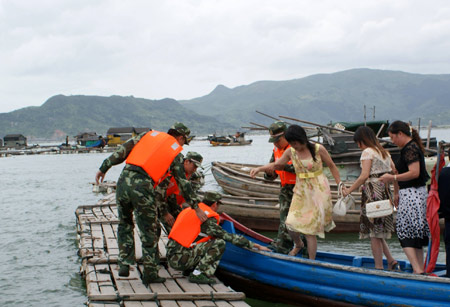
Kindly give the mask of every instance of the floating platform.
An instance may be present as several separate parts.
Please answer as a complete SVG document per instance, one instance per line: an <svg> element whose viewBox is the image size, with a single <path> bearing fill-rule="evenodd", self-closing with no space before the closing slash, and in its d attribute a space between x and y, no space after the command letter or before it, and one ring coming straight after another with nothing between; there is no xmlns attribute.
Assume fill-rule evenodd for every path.
<svg viewBox="0 0 450 307"><path fill-rule="evenodd" d="M85 277L88 300L87 305L91 307L100 307L123 306L127 307L166 306L176 306L189 307L202 306L239 307L250 306L244 301L245 293L237 292L226 286L216 278L216 284L210 285L202 285L189 282L187 278L183 276L181 271L174 270L166 265L166 249L167 235L162 233L159 243L159 253L161 261L159 275L166 278L166 282L151 284L147 288L142 281L143 267L141 263L142 251L137 227L135 227L135 250L137 265L130 266L130 275L126 277L119 277L117 264L118 252L117 233L118 221L117 208L114 194L110 194L94 205L80 206L76 209L77 231L79 246L79 255L82 260L80 272Z"/></svg>

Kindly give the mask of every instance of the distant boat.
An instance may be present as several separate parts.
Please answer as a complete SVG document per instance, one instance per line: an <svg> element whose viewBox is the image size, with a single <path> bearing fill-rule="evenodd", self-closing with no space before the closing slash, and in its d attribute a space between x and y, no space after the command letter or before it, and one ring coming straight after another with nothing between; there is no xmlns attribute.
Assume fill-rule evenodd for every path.
<svg viewBox="0 0 450 307"><path fill-rule="evenodd" d="M374 262L372 257L366 257L324 252L318 252L315 260L304 259L299 256L289 256L280 254L246 249L227 243L225 252L219 264L218 277L236 290L243 291L251 296L273 301L296 305L323 306L449 306L450 298L450 279L438 277L412 274L412 267L408 261L398 261L403 272L397 272L374 269ZM220 218L223 222L222 227L229 232L243 235L249 239L262 245L269 244L270 239L252 231L223 213ZM434 273L438 276L445 274L445 264L437 264ZM384 267L388 268L385 260Z"/></svg>
<svg viewBox="0 0 450 307"><path fill-rule="evenodd" d="M236 146L249 145L251 144L253 140L249 139L249 140L245 139L245 132L238 132L234 135L224 136L220 136L218 137L214 135L212 135L208 136L208 141L209 139L211 145L214 146Z"/></svg>

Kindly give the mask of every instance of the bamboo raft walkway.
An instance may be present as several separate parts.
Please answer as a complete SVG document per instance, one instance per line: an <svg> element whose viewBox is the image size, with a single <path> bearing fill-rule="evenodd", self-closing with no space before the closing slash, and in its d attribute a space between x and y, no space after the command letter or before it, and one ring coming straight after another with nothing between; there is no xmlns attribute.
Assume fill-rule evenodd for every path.
<svg viewBox="0 0 450 307"><path fill-rule="evenodd" d="M246 295L241 292L235 292L216 279L217 284L209 285L202 285L189 282L187 277L182 276L182 272L165 266L166 260L166 251L165 244L168 240L166 234L162 235L159 242L159 253L161 261L159 275L166 278L166 282L150 284L148 289L143 283L141 277L144 268L140 262L142 255L141 242L135 226L136 257L138 265L130 266L130 277L119 277L118 272L118 249L117 236L118 220L117 207L115 203L115 194L109 194L103 199L93 205L80 206L76 209L77 231L79 246L79 255L82 260L80 271L86 282L88 301L87 305L91 307L110 307L114 306L135 307L165 306L196 307L214 306L223 307L240 307L249 306L244 300Z"/></svg>

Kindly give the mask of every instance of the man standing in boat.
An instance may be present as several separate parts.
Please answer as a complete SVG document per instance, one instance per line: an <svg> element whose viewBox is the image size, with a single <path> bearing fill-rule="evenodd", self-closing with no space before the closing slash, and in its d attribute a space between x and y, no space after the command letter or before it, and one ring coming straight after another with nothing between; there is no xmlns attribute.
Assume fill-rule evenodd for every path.
<svg viewBox="0 0 450 307"><path fill-rule="evenodd" d="M279 253L287 254L293 249L293 241L286 228L285 221L288 214L293 195L293 190L296 182L296 178L294 166L292 165L292 161L285 165L283 170L272 173L265 173L264 178L268 180L273 180L279 177L281 182L281 188L279 196L279 202L280 222L277 236L272 242L270 246L273 250ZM287 129L286 123L281 121L276 121L270 125L269 130L270 135L269 142L274 144L273 152L269 163L277 161L290 146L286 140L284 135Z"/></svg>
<svg viewBox="0 0 450 307"><path fill-rule="evenodd" d="M156 199L158 206L161 221L168 232L170 232L172 226L176 218L181 211L188 206L184 198L181 194L177 183L174 177L171 175L158 185L157 190ZM203 158L199 153L193 151L189 151L184 158L183 166L187 180L189 181L195 194L204 184L204 175L198 169L201 165Z"/></svg>
<svg viewBox="0 0 450 307"><path fill-rule="evenodd" d="M142 243L142 257L144 268L142 279L145 284L165 282L165 278L158 276L159 257L158 252L158 244L160 228L157 216L157 208L155 200L155 187L167 174L169 170L177 182L182 196L191 206L200 220L205 221L207 216L198 206L198 202L190 184L185 175L183 164L182 145L187 144L190 131L184 124L177 122L166 133L155 131L144 133L130 139L119 147L112 155L104 160L95 178L97 183L103 180L107 171L113 166L127 161L117 183L116 198L119 218L118 233L119 257L119 276L129 276L129 266L135 264L135 248L133 234L133 213L140 232L140 236Z"/></svg>
<svg viewBox="0 0 450 307"><path fill-rule="evenodd" d="M214 191L207 191L204 195L203 201L197 205L201 208L208 218L204 223L199 219L193 209L189 208L182 211L177 218L168 237L169 239L167 246L167 257L169 265L174 269L183 271L183 275L188 276L190 282L202 284L212 284L216 282L213 277L222 256L225 251L226 241L241 247L254 248L265 251L270 251L268 248L252 242L242 236L226 232L219 224L219 216L217 212L220 204L221 194Z"/></svg>

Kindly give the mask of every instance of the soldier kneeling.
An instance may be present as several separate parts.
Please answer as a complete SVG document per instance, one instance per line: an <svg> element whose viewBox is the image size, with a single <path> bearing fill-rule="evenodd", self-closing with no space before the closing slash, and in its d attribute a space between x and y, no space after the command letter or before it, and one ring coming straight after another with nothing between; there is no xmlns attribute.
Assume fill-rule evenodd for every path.
<svg viewBox="0 0 450 307"><path fill-rule="evenodd" d="M204 211L208 218L206 221L202 223L193 209L189 208L185 209L179 214L171 231L168 237L169 241L167 245L167 256L169 265L174 269L183 271L183 275L188 276L190 282L202 284L211 284L216 282L213 277L222 256L225 250L226 241L241 247L255 248L266 251L270 251L268 248L250 241L244 237L235 234L231 234L222 229L219 223L219 216L217 211L220 204L221 194L214 191L207 191L204 196L203 202L199 203L199 207Z"/></svg>

